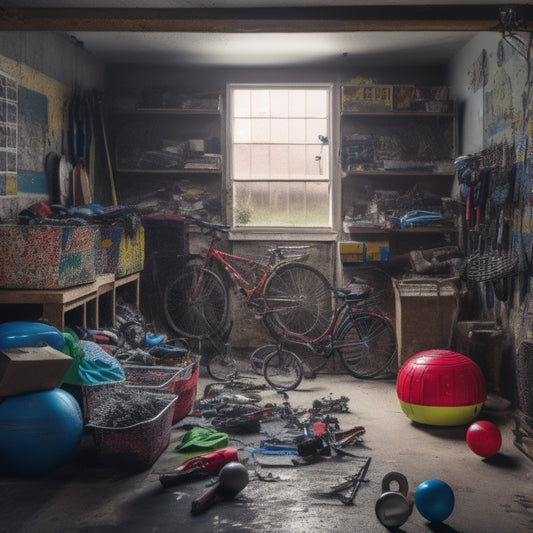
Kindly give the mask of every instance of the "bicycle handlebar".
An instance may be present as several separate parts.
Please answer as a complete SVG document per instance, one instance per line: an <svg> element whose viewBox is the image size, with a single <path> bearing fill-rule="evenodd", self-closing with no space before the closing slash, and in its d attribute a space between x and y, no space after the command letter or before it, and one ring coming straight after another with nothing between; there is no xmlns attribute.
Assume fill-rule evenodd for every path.
<svg viewBox="0 0 533 533"><path fill-rule="evenodd" d="M202 233L207 234L213 233L218 231L219 232L228 233L231 226L222 224L210 222L205 220L194 217L190 215L184 215L184 218L196 224L202 231Z"/></svg>

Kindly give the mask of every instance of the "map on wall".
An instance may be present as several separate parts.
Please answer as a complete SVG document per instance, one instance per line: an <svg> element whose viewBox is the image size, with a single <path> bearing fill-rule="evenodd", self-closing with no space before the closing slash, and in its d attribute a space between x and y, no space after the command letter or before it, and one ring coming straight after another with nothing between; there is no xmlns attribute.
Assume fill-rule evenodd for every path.
<svg viewBox="0 0 533 533"><path fill-rule="evenodd" d="M4 73L0 72L0 195L16 194L17 174L17 85L15 81Z"/></svg>

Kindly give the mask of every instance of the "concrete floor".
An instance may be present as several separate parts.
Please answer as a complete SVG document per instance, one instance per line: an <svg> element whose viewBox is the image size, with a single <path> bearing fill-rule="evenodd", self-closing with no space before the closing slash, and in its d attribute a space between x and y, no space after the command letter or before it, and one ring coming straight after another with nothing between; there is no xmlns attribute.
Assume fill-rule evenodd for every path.
<svg viewBox="0 0 533 533"><path fill-rule="evenodd" d="M250 477L249 483L233 500L218 502L204 514L193 516L190 512L192 501L208 490L204 479L164 489L159 482L158 473L171 471L178 466L178 457L174 449L186 430L174 427L169 446L152 467L140 473L128 474L95 464L90 436L86 434L77 453L62 467L47 475L32 479L0 475L0 531L12 533L53 532L120 532L137 533L188 531L215 532L261 531L266 532L342 531L375 532L388 531L376 518L374 506L381 493L381 479L390 471L402 472L407 478L412 492L424 479L440 479L448 483L454 491L455 509L444 523L430 523L415 509L406 523L397 531L406 533L419 531L477 533L522 532L533 531L533 462L514 446L512 413L497 399L489 398L480 418L494 421L502 431L503 442L500 452L491 459L483 459L471 452L465 441L466 427L425 427L412 423L401 411L396 395L394 380L363 381L344 375L320 375L314 380L305 380L297 391L288 394L291 407L311 407L313 401L332 394L334 398L348 395L350 412L337 414L342 430L361 424L366 428L362 445L346 448L352 453L371 460L366 479L357 492L353 505L345 505L335 499L317 498L313 492L327 492L346 477L356 474L364 459L335 456L318 463L301 466L268 467L255 465L248 450L269 436L273 428L264 423L260 434L230 436L229 445L239 449L239 458L246 464ZM262 402L274 401L281 404L281 398L270 390L261 392ZM200 395L210 380L201 375L197 391Z"/></svg>

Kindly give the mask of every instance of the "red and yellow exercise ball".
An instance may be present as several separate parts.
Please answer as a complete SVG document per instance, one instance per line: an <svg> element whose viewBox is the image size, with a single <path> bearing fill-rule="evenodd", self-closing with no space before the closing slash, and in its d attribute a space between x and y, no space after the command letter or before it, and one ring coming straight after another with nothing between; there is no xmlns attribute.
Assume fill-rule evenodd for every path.
<svg viewBox="0 0 533 533"><path fill-rule="evenodd" d="M398 374L396 388L402 410L413 421L421 424L445 426L454 426L467 424L478 415L486 398L486 386L484 377L478 365L471 359L457 352L446 350L435 349L420 352L408 359L401 367Z"/></svg>

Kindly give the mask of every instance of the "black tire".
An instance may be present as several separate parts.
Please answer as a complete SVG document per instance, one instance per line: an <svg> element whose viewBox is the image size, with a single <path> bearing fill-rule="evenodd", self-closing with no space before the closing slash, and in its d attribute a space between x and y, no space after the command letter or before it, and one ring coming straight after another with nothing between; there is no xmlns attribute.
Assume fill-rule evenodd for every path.
<svg viewBox="0 0 533 533"><path fill-rule="evenodd" d="M339 328L335 340L336 348L347 371L356 378L365 379L373 378L392 370L393 366L396 362L397 350L396 336L393 326L387 318L380 315L368 312L356 312L348 315Z"/></svg>
<svg viewBox="0 0 533 533"><path fill-rule="evenodd" d="M310 339L319 338L327 329L332 317L334 306L334 299L331 286L326 277L320 271L313 267L305 264L292 262L278 264L266 282L263 294L265 305L265 323L270 332L277 338L288 332L306 336Z"/></svg>
<svg viewBox="0 0 533 533"><path fill-rule="evenodd" d="M273 344L266 344L255 349L250 356L250 361L251 367L254 373L259 375L263 375L263 365L266 358L272 353L277 350L277 346Z"/></svg>
<svg viewBox="0 0 533 533"><path fill-rule="evenodd" d="M267 356L263 364L263 375L265 380L271 387L277 391L286 391L296 389L303 379L304 371L302 363L299 357L291 351L283 349L279 349Z"/></svg>
<svg viewBox="0 0 533 533"><path fill-rule="evenodd" d="M186 337L199 338L208 338L214 335L219 335L226 329L228 313L228 295L225 287L218 275L211 271L203 269L196 265L192 265L184 268L177 278L167 285L164 295L164 308L165 316L171 328L177 333ZM199 276L203 276L198 287L197 287ZM196 295L192 295L193 290L196 290Z"/></svg>
<svg viewBox="0 0 533 533"><path fill-rule="evenodd" d="M211 378L217 381L231 381L237 377L237 372L236 361L230 356L218 353L209 357L207 361L207 372Z"/></svg>

